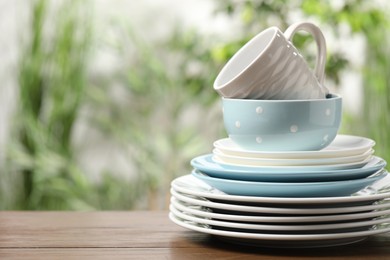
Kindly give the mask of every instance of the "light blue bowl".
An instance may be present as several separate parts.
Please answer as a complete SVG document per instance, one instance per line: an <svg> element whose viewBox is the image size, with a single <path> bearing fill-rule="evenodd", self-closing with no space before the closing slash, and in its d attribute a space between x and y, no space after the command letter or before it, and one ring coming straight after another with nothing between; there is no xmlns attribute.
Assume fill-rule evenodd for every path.
<svg viewBox="0 0 390 260"><path fill-rule="evenodd" d="M324 148L332 142L336 136L341 123L342 105L342 98L338 95L330 94L327 99L297 100L262 100L222 98L223 110L223 116L225 128L231 139L238 145L247 150L264 151L304 151L319 150Z"/></svg>

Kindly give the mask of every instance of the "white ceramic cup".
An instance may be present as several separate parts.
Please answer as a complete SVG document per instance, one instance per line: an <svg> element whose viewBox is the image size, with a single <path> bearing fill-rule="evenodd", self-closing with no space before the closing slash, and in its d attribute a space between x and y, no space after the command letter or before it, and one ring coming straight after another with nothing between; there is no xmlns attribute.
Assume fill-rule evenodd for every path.
<svg viewBox="0 0 390 260"><path fill-rule="evenodd" d="M284 34L276 27L271 27L263 31L253 38L240 49L227 63L219 73L214 83L214 89L222 96L228 98L253 99L324 99L329 92L323 84L326 55L326 45L324 37L320 29L312 23L300 22L292 25L286 30ZM293 36L298 30L303 30L308 32L313 36L317 46L317 51L316 64L313 72L308 65L305 60L291 42Z"/></svg>

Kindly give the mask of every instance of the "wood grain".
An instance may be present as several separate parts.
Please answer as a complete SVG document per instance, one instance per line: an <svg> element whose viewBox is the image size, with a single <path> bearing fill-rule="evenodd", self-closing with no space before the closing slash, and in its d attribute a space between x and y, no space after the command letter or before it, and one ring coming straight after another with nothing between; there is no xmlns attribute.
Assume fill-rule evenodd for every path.
<svg viewBox="0 0 390 260"><path fill-rule="evenodd" d="M145 212L0 212L0 259L111 259L115 258L138 259L275 259L315 259L321 257L321 259L390 259L390 234L371 237L363 242L341 247L313 249L279 249L257 248L230 244L222 241L215 237L186 230L170 222L168 218L168 212Z"/></svg>

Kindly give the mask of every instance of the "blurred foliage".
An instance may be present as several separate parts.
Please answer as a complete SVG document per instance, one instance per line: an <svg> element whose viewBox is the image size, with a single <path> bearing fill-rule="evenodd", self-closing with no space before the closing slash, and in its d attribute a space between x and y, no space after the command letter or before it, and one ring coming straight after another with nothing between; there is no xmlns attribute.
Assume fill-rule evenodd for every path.
<svg viewBox="0 0 390 260"><path fill-rule="evenodd" d="M82 210L98 208L104 208L114 200L120 199L131 207L131 192L128 185L123 186L123 180L117 180L109 174L103 178L107 181L95 186L79 166L77 162L76 154L72 145L72 136L77 118L85 100L85 90L87 86L87 73L92 31L91 15L88 10L80 1L66 1L57 6L46 0L38 0L31 3L31 10L29 34L24 40L19 68L19 91L18 108L16 112L9 144L9 151L3 176L8 175L8 180L12 181L2 191L4 197L9 199L0 204L3 209L24 209L45 210L50 209L61 210L65 209ZM50 21L49 8L55 17L54 24ZM115 197L111 185L121 192Z"/></svg>
<svg viewBox="0 0 390 260"><path fill-rule="evenodd" d="M233 21L239 21L241 29L228 41L217 36L203 35L195 30L176 26L165 38L151 42L141 37L128 20L124 21L114 20L110 25L115 37L110 41L96 37L93 12L88 1L63 1L54 5L54 1L44 0L33 0L31 4L30 27L21 47L22 52L19 69L19 104L12 127L7 160L2 170L1 195L4 199L0 209L47 209L66 210L156 208L167 207L170 181L177 176L188 173L190 169L189 160L201 153L210 152L213 141L224 134L218 96L212 88L213 82L219 70L238 49L257 33L270 26L277 26L283 30L298 19L311 21L324 28L335 37L341 37L341 27L349 27L349 36L360 33L366 40L366 62L364 67L360 68L364 83L364 104L362 116L345 115L343 132L364 135L377 140L377 154L389 160L390 138L388 132L390 121L387 114L390 110L389 76L388 72L390 52L388 41L384 32L389 30L388 12L368 1L356 0L341 1L336 7L332 1L319 0L229 1L216 1L216 14L226 16ZM91 133L98 132L101 139L114 145L132 166L132 173L118 172L114 169L103 169L98 180L94 180L79 160L80 152L75 143L75 130L80 123L86 124ZM341 50L328 50L328 57L326 69L327 80L338 86L343 70L354 67ZM99 54L100 48L107 48L120 64L106 73L93 73L92 58ZM316 55L310 36L299 33L294 38L294 43L311 63Z"/></svg>
<svg viewBox="0 0 390 260"><path fill-rule="evenodd" d="M47 24L48 2L43 0L33 2L31 17L29 38L23 48L19 76L19 104L13 128L11 139L7 173L19 176L23 185L22 193L16 207L24 209L64 209L69 208L78 209L89 208L89 204L79 198L86 196L91 188L89 183L81 172L74 160L70 144L72 131L82 99L86 77L86 54L89 43L89 24L84 27L79 25L78 13L74 2L70 2L61 7L70 10L66 13L57 11L54 27L61 28L48 37L44 34Z"/></svg>
<svg viewBox="0 0 390 260"><path fill-rule="evenodd" d="M358 115L352 118L347 126L348 132L370 137L374 139L377 143L375 147L377 154L389 161L390 159L390 135L388 130L390 126L390 119L389 115L390 107L390 83L389 79L390 49L389 45L390 41L388 35L390 28L389 10L381 9L377 3L364 1L346 1L340 10L335 14L328 11L333 8L328 1L323 1L305 0L303 8L307 13L320 17L321 21L335 28L340 24L345 23L349 25L352 34L360 34L364 35L366 43L365 54L365 65L361 68L361 72L363 81L363 102L362 115ZM315 6L320 3L321 9Z"/></svg>
<svg viewBox="0 0 390 260"><path fill-rule="evenodd" d="M118 40L115 45L119 46L115 52L116 57L124 61L123 67L110 74L98 77L95 81L94 88L89 89L90 105L95 114L89 118L93 125L102 130L113 140L121 146L135 168L135 172L139 177L139 185L144 188L143 198L146 202L149 208L157 208L167 204L170 183L173 178L189 171L189 162L195 155L206 152L205 147L210 147L210 142L205 137L209 131L220 133L219 129L210 129L204 128L208 121L215 122L214 113L209 111L215 104L216 93L211 88L217 66L209 59L208 42L194 31L182 32L179 28L173 32L170 38L152 46L150 43L135 33L131 26L116 21ZM113 85L122 96L120 102L111 96L106 94ZM189 119L194 112L199 114ZM213 138L217 135L212 133Z"/></svg>

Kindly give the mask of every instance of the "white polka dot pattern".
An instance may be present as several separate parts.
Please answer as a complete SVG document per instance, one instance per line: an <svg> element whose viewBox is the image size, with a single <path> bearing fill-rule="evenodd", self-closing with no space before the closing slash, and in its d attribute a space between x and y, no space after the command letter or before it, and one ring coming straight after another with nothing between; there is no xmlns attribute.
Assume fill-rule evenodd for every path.
<svg viewBox="0 0 390 260"><path fill-rule="evenodd" d="M259 105L256 109L256 113L258 114L262 114L263 112L263 108L260 106Z"/></svg>
<svg viewBox="0 0 390 260"><path fill-rule="evenodd" d="M290 132L295 133L298 131L298 126L296 125L291 125L290 130Z"/></svg>
<svg viewBox="0 0 390 260"><path fill-rule="evenodd" d="M328 110L327 108L325 112L326 116L330 116L331 115L331 111L329 107Z"/></svg>

